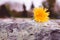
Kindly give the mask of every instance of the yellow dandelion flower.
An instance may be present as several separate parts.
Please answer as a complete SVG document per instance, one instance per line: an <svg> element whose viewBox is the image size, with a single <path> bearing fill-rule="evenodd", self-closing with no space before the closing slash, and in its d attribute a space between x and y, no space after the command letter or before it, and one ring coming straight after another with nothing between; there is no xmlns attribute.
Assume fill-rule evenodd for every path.
<svg viewBox="0 0 60 40"><path fill-rule="evenodd" d="M48 10L46 8L45 10L42 6L41 8L34 8L33 13L34 11L34 20L38 22L46 22L50 19L49 18L48 15L49 17L49 12L45 12Z"/></svg>

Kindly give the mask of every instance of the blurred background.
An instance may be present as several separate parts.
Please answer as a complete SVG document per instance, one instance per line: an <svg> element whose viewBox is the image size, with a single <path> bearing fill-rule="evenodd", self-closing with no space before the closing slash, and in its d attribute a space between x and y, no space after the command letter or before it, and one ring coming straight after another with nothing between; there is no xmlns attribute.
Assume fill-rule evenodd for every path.
<svg viewBox="0 0 60 40"><path fill-rule="evenodd" d="M32 18L33 16L33 11L32 10L36 7L42 7L47 8L50 13L49 17L55 19L60 19L60 0L0 0L0 18L9 18L13 17L26 18Z"/></svg>

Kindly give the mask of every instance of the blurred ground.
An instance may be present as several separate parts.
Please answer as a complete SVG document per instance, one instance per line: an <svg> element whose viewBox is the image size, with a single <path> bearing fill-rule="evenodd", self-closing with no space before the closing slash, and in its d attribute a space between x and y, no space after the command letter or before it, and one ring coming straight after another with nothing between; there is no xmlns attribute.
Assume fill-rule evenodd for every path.
<svg viewBox="0 0 60 40"><path fill-rule="evenodd" d="M8 22L12 21L17 22L22 22L25 21L23 22L29 21L34 19L30 18L0 18L0 23L1 21ZM60 19L50 19L50 20L59 24L60 26Z"/></svg>
<svg viewBox="0 0 60 40"><path fill-rule="evenodd" d="M55 39L60 40L60 19L50 19L50 21L47 21L49 22L42 24L44 23L39 24L32 20L32 18L0 18L0 40L57 40ZM45 25L46 24L48 25Z"/></svg>

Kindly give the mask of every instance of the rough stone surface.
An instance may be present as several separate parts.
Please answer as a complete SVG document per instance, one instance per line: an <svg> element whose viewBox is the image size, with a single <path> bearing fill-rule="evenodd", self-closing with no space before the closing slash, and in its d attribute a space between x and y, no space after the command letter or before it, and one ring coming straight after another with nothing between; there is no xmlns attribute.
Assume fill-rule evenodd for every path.
<svg viewBox="0 0 60 40"><path fill-rule="evenodd" d="M60 40L60 25L59 24L60 22L58 22L55 20L53 20L55 21L51 20L45 23L38 23L33 20L25 19L0 19L0 40ZM58 19L58 21L59 21L59 20Z"/></svg>

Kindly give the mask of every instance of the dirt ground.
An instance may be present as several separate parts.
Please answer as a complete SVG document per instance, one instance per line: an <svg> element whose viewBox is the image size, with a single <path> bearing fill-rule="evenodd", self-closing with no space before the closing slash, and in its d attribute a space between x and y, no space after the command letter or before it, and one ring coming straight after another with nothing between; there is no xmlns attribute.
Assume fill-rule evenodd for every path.
<svg viewBox="0 0 60 40"><path fill-rule="evenodd" d="M24 22L32 20L34 19L30 18L0 18L0 23L1 21L8 22L12 21L17 22L19 22L26 21ZM50 19L50 20L59 24L60 26L60 19Z"/></svg>

